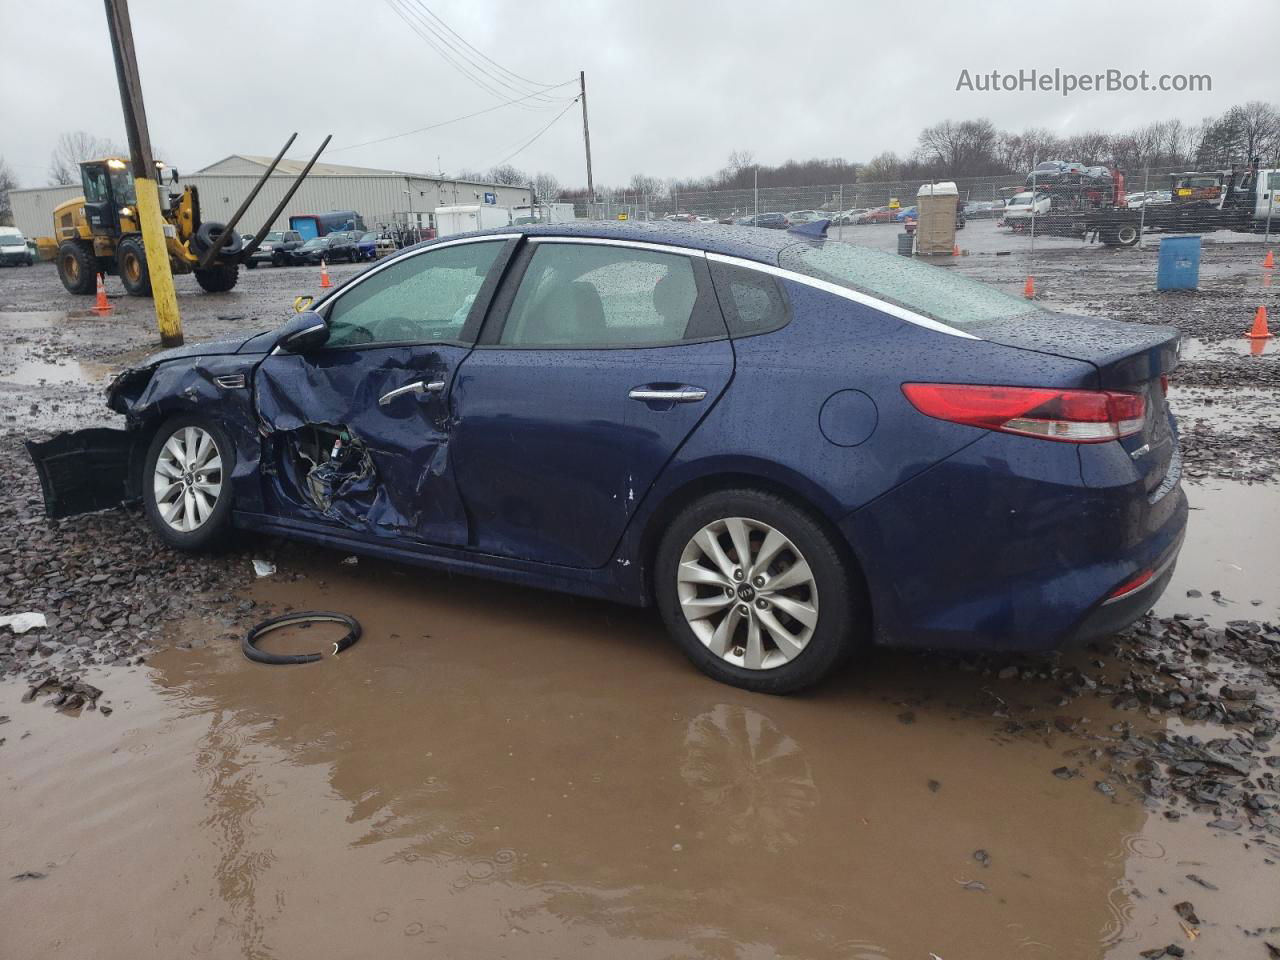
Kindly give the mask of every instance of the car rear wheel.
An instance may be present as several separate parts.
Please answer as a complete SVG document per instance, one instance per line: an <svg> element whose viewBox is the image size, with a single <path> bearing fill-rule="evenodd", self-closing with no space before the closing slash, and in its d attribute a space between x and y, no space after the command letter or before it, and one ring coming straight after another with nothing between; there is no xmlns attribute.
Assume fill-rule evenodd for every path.
<svg viewBox="0 0 1280 960"><path fill-rule="evenodd" d="M693 662L712 678L746 689L777 694L794 692L819 682L847 659L863 638L866 615L860 575L847 561L829 533L817 520L778 496L754 490L732 490L712 494L693 503L673 521L659 545L655 566L655 593L665 624Z"/></svg>
<svg viewBox="0 0 1280 960"><path fill-rule="evenodd" d="M226 433L215 423L199 416L180 416L165 422L155 434L144 462L143 483L144 508L152 527L164 542L179 549L194 551L209 548L224 540L230 529L231 493L230 479L235 461L234 447Z"/></svg>

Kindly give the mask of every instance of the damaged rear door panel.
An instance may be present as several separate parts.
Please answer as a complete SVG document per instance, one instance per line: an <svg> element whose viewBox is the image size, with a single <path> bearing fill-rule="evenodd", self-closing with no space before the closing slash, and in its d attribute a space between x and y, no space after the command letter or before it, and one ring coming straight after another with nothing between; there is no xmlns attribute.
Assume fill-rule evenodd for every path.
<svg viewBox="0 0 1280 960"><path fill-rule="evenodd" d="M320 308L330 326L325 346L301 354L273 351L255 372L255 400L262 433L262 474L265 514L344 527L362 536L409 537L430 544L461 545L468 540L468 520L456 484L450 447L454 423L449 411L449 394L457 367L468 353L511 242L507 237L435 246L370 271Z"/></svg>

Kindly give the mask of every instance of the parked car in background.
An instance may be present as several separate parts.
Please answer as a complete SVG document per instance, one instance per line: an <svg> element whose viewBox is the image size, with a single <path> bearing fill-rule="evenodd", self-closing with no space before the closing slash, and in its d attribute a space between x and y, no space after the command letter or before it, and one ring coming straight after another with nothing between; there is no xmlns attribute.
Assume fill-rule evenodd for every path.
<svg viewBox="0 0 1280 960"><path fill-rule="evenodd" d="M893 218L895 222L903 222L909 217L915 217L917 209L915 205L902 208L895 212Z"/></svg>
<svg viewBox="0 0 1280 960"><path fill-rule="evenodd" d="M770 229L787 229L791 224L786 214L778 213L761 213L742 218L737 222L741 225L760 227Z"/></svg>
<svg viewBox="0 0 1280 960"><path fill-rule="evenodd" d="M244 263L251 269L262 263L270 262L274 266L282 266L291 262L290 254L305 242L297 230L287 230L283 231L272 231L267 234L262 243Z"/></svg>
<svg viewBox="0 0 1280 960"><path fill-rule="evenodd" d="M861 224L872 224L889 223L893 222L895 210L886 206L871 209L862 214L857 218L856 223Z"/></svg>
<svg viewBox="0 0 1280 960"><path fill-rule="evenodd" d="M719 222L716 218L703 215L699 215L694 218L696 222L704 224L718 224Z"/></svg>
<svg viewBox="0 0 1280 960"><path fill-rule="evenodd" d="M327 262L336 262L340 261L355 262L359 259L358 248L348 234L340 232L308 240L291 254L291 262L295 264L310 265L318 264L323 260Z"/></svg>
<svg viewBox="0 0 1280 960"><path fill-rule="evenodd" d="M963 205L964 216L968 219L981 219L996 218L1003 209L1002 205L993 201L972 201Z"/></svg>
<svg viewBox="0 0 1280 960"><path fill-rule="evenodd" d="M212 547L238 527L340 550L641 606L656 605L672 638L708 676L750 690L783 694L819 682L866 645L1042 651L1115 633L1148 611L1171 579L1186 527L1187 506L1165 385L1178 360L1175 328L1054 314L1035 303L913 259L835 241L711 228L593 223L504 228L411 247L351 279L279 328L162 352L113 379L107 400L129 429L67 434L30 447L53 507L74 490L81 512L134 495L161 542L186 551ZM115 453L51 471L43 461L75 443L109 443ZM246 389L206 389L213 378L243 382Z"/></svg>
<svg viewBox="0 0 1280 960"><path fill-rule="evenodd" d="M1003 210L1002 221L1004 225L1020 229L1028 224L1033 214L1038 217L1047 214L1051 208L1051 199L1048 195L1032 193L1029 191L1016 194L1009 198Z"/></svg>
<svg viewBox="0 0 1280 960"><path fill-rule="evenodd" d="M35 261L35 256L23 234L15 227L0 227L0 266L7 265L18 265L31 266Z"/></svg>
<svg viewBox="0 0 1280 960"><path fill-rule="evenodd" d="M857 222L857 218L867 212L867 208L850 208L836 214L833 222L837 225L850 225Z"/></svg>
<svg viewBox="0 0 1280 960"><path fill-rule="evenodd" d="M791 224L796 224L812 222L825 219L830 219L830 216L820 211L812 210L798 210L787 213L786 215Z"/></svg>
<svg viewBox="0 0 1280 960"><path fill-rule="evenodd" d="M359 246L360 239L366 231L361 230L353 231L339 231L329 235L333 241L330 247L329 260L345 260L351 262L355 262L362 259Z"/></svg>
<svg viewBox="0 0 1280 960"><path fill-rule="evenodd" d="M360 259L365 260L373 260L377 258L377 244L378 234L374 231L367 231L360 235L357 241L357 247Z"/></svg>

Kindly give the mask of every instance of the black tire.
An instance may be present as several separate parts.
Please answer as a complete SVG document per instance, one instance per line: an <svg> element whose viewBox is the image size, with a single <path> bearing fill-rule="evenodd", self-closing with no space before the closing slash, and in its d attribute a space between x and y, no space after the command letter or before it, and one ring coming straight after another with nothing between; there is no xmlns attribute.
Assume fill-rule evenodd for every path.
<svg viewBox="0 0 1280 960"><path fill-rule="evenodd" d="M186 551L207 550L225 543L231 534L231 479L235 464L235 449L228 435L216 422L198 415L180 415L162 423L153 438L144 460L142 478L142 495L145 513L156 535L169 546ZM177 529L162 517L155 487L156 467L162 451L169 440L188 427L197 427L211 437L221 462L220 490L215 503L204 521L188 531Z"/></svg>
<svg viewBox="0 0 1280 960"><path fill-rule="evenodd" d="M1137 244L1140 238L1140 231L1138 225L1128 224L1122 224L1116 228L1114 235L1115 243L1121 246L1133 246Z"/></svg>
<svg viewBox="0 0 1280 960"><path fill-rule="evenodd" d="M286 265L286 257L282 254L273 254L271 261L273 267L281 267Z"/></svg>
<svg viewBox="0 0 1280 960"><path fill-rule="evenodd" d="M134 296L150 297L152 293L144 246L140 236L132 235L123 238L117 246L116 263L117 273L127 293Z"/></svg>
<svg viewBox="0 0 1280 960"><path fill-rule="evenodd" d="M81 241L67 240L59 245L57 263L59 278L69 293L80 295L92 295L96 290L97 261L90 247Z"/></svg>
<svg viewBox="0 0 1280 960"><path fill-rule="evenodd" d="M251 259L245 262L246 267L251 270L257 268L258 262Z"/></svg>
<svg viewBox="0 0 1280 960"><path fill-rule="evenodd" d="M696 666L713 679L744 689L771 694L789 694L819 683L845 662L868 637L869 612L860 572L820 521L777 495L752 489L733 489L710 494L689 505L670 523L659 544L654 559L654 590L657 604L668 630ZM819 598L817 622L807 643L791 660L770 669L752 669L729 662L712 652L692 629L681 608L677 579L682 553L699 530L716 521L738 516L771 526L792 542L809 565Z"/></svg>
<svg viewBox="0 0 1280 960"><path fill-rule="evenodd" d="M227 292L234 288L238 280L239 264L234 262L218 264L205 270L195 269L194 273L198 283L206 292L215 293Z"/></svg>
<svg viewBox="0 0 1280 960"><path fill-rule="evenodd" d="M192 249L197 255L202 255L217 242L224 229L224 224L213 221L203 222L189 243ZM219 259L231 260L237 258L243 248L243 241L239 233L234 233L219 252Z"/></svg>

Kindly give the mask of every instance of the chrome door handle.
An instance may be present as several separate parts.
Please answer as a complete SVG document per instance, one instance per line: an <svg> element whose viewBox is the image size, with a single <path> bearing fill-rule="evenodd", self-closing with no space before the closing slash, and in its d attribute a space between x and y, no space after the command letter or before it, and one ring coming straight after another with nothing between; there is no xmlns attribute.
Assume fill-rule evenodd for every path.
<svg viewBox="0 0 1280 960"><path fill-rule="evenodd" d="M420 394L425 393L439 393L445 388L445 380L428 382L424 381L417 381L394 389L383 395L378 402L380 406L384 406L401 395L412 393Z"/></svg>
<svg viewBox="0 0 1280 960"><path fill-rule="evenodd" d="M683 387L675 389L656 389L645 387L636 387L629 392L628 397L633 400L681 403L697 402L705 399L708 393L705 389L694 387Z"/></svg>

